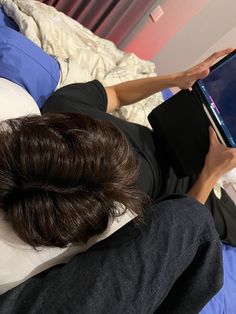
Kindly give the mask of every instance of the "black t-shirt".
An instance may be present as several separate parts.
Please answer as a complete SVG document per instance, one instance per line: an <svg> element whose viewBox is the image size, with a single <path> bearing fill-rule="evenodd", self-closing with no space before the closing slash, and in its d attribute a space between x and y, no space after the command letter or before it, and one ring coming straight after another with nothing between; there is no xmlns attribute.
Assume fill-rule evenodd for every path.
<svg viewBox="0 0 236 314"><path fill-rule="evenodd" d="M136 185L142 190L147 193L153 198L155 198L159 195L161 184L160 182L161 178L161 174L157 159L156 148L153 136L153 132L149 129L143 126L125 121L106 113L107 107L107 95L104 87L99 81L95 80L87 83L79 83L68 85L56 91L46 102L42 112L57 112L84 113L95 119L103 121L109 121L119 128L127 137L130 143L134 149L140 162L139 177Z"/></svg>

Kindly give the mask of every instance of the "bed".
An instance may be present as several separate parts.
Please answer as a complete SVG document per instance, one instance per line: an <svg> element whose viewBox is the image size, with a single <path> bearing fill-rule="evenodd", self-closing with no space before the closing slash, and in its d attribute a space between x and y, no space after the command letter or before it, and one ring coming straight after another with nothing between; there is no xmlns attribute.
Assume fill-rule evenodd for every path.
<svg viewBox="0 0 236 314"><path fill-rule="evenodd" d="M61 66L61 75L60 86L75 82L83 82L92 79L99 79L105 85L113 84L130 79L138 78L156 75L155 65L151 62L145 61L138 58L133 54L127 54L120 50L110 41L100 38L78 23L65 15L58 12L55 8L30 0L0 0L0 4L4 7L5 12L15 21L19 28L20 32L37 44L50 54L56 56ZM222 244L222 249L224 265L224 284L222 288L202 310L201 314L213 314L223 313L232 314L236 312L236 249L225 244ZM167 90L161 92L128 108L123 108L114 114L124 119L142 124L149 127L147 117L150 111L164 100L171 96L171 91ZM17 304L17 294L14 294L14 288L13 293L9 292L6 297L0 297L0 304L3 299L8 300L2 302L1 313L7 313L8 303ZM46 276L50 270L46 273L38 276ZM13 313L18 313L17 309ZM28 285L30 288L30 281Z"/></svg>

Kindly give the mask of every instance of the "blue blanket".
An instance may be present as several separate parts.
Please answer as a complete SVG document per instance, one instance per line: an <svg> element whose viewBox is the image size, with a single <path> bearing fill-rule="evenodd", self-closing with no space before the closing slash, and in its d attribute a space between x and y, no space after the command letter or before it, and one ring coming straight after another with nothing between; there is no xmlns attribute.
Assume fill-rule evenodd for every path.
<svg viewBox="0 0 236 314"><path fill-rule="evenodd" d="M21 86L29 92L40 108L43 106L45 101L53 92L56 88L60 77L60 68L57 61L46 53L39 47L23 35L17 31L17 26L11 19L7 17L2 8L0 6L0 77L7 79Z"/></svg>
<svg viewBox="0 0 236 314"><path fill-rule="evenodd" d="M231 314L236 313L236 248L223 244L222 247L223 256L224 270L224 284L222 288L208 303L200 313L201 314Z"/></svg>

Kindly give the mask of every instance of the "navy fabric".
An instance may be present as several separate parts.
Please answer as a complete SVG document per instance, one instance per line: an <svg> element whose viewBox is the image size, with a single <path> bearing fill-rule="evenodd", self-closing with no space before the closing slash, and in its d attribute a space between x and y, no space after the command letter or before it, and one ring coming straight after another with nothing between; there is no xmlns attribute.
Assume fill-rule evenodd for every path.
<svg viewBox="0 0 236 314"><path fill-rule="evenodd" d="M53 92L56 88L60 77L60 68L57 61L46 53L40 48L21 34L13 29L4 26L0 28L0 77L7 79L21 86L29 92L40 108L43 106L46 100Z"/></svg>
<svg viewBox="0 0 236 314"><path fill-rule="evenodd" d="M207 208L194 200L183 195L176 194L157 201L146 213L145 225L138 227L132 221L105 240L91 247L88 251L78 255L65 265L57 266L30 279L0 297L0 314L6 314L66 313L95 314L153 314L197 314L206 303L218 290L222 284L222 264L219 238L216 232L212 218Z"/></svg>

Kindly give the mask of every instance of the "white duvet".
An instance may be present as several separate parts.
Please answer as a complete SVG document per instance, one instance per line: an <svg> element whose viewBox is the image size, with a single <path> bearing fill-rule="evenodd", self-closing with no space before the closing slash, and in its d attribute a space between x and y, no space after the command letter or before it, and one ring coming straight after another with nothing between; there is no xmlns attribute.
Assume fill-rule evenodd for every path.
<svg viewBox="0 0 236 314"><path fill-rule="evenodd" d="M57 11L55 8L34 0L0 0L0 2L8 16L12 17L18 25L21 32L48 53L57 57L61 67L61 79L60 86L76 82L84 82L93 79L98 79L106 86L133 79L156 75L154 63L142 60L133 54L124 52L120 50L110 41L101 38L95 35L76 21L62 13ZM158 93L150 97L133 105L122 108L115 114L125 119L148 126L147 116L151 110L163 101L162 94Z"/></svg>

